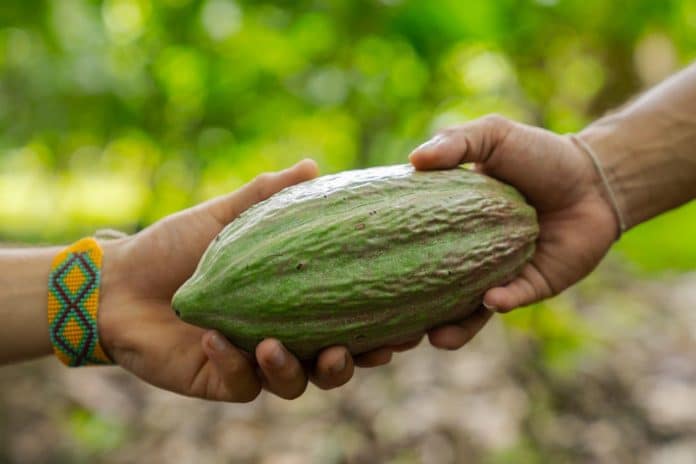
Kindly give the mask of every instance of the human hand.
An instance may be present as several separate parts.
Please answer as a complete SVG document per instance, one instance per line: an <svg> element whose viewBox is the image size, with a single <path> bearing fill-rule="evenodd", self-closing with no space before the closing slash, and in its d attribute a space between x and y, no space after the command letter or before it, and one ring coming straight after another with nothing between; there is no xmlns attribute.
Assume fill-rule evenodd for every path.
<svg viewBox="0 0 696 464"><path fill-rule="evenodd" d="M408 158L418 170L449 169L464 163L475 163L475 169L516 187L537 211L540 230L535 254L516 279L505 285L489 289L484 296L484 307L458 324L443 326L429 332L429 339L434 346L447 349L456 349L468 342L487 322L493 311L504 312L545 299L558 293L579 281L593 270L604 256L617 236L618 225L610 204L604 194L600 179L590 159L569 138L541 129L513 122L499 116L492 115L458 126L447 129L414 150Z"/></svg>
<svg viewBox="0 0 696 464"><path fill-rule="evenodd" d="M258 345L254 357L236 348L218 332L197 327L181 321L171 309L170 301L175 291L193 272L202 254L219 231L247 208L288 186L311 179L317 175L317 166L312 160L305 160L286 170L271 174L263 174L237 191L167 217L132 237L103 243L104 257L102 292L98 323L103 345L113 360L142 379L156 386L182 394L214 400L241 402L254 399L262 387L286 399L298 397L305 389L308 377L321 388L328 389L342 385L351 378L354 369L352 357L344 347L336 346L325 349L319 356L314 366L305 367L276 340L268 339ZM380 364L385 355L378 352L366 355L365 363Z"/></svg>

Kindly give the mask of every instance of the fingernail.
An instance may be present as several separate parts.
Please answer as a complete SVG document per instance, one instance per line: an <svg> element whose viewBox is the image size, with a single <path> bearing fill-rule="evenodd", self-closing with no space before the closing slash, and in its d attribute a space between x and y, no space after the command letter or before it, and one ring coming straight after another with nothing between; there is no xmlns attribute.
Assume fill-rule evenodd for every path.
<svg viewBox="0 0 696 464"><path fill-rule="evenodd" d="M431 148L440 143L443 139L444 138L440 135L436 135L436 136L423 143L413 150L412 153Z"/></svg>
<svg viewBox="0 0 696 464"><path fill-rule="evenodd" d="M343 354L345 355L338 361L329 367L329 372L334 373L332 374L338 373L344 370L346 366L347 362L347 355Z"/></svg>
<svg viewBox="0 0 696 464"><path fill-rule="evenodd" d="M216 351L222 352L226 350L228 345L226 340L219 334L213 333L210 338L210 346Z"/></svg>
<svg viewBox="0 0 696 464"><path fill-rule="evenodd" d="M269 358L269 362L272 367L279 368L285 364L286 360L286 356L284 351L281 346L277 345L272 352L271 356Z"/></svg>
<svg viewBox="0 0 696 464"><path fill-rule="evenodd" d="M488 310L492 312L496 312L500 309L495 306L488 304L484 301L483 304L484 307Z"/></svg>

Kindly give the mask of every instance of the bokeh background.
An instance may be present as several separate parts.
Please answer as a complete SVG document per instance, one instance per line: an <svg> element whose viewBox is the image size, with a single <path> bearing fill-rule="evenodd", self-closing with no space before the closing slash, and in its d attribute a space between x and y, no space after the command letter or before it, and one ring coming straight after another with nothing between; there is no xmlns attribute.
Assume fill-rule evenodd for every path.
<svg viewBox="0 0 696 464"><path fill-rule="evenodd" d="M262 171L279 169L310 155L325 172L405 162L409 150L440 128L494 112L563 133L578 129L696 58L696 2L692 0L497 0L493 1L343 0L262 1L232 0L5 0L0 3L0 241L5 244L66 243L105 226L133 233L167 214L238 187ZM144 385L116 368L65 370L51 359L0 369L0 463L146 462L299 464L304 463L491 463L599 462L696 463L696 203L635 228L624 236L601 267L577 287L552 300L495 319L471 345L455 353L437 352L425 343L384 368L360 371L348 386L326 394L311 387L303 398L290 403L264 394L250 405L223 405L182 398Z"/></svg>

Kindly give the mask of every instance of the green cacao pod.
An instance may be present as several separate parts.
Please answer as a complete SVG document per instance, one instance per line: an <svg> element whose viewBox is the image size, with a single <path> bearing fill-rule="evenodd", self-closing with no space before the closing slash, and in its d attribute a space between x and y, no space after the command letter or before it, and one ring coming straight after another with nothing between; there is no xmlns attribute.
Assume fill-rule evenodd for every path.
<svg viewBox="0 0 696 464"><path fill-rule="evenodd" d="M321 348L344 344L354 354L406 340L438 325L463 318L480 307L486 289L505 283L519 273L534 251L538 228L535 211L514 188L465 168L417 173L409 164L343 172L289 187L247 210L225 228L209 246L192 277L175 294L172 306L183 320L199 326L218 329L236 345L251 351L265 337L275 337L302 360L313 357Z"/></svg>

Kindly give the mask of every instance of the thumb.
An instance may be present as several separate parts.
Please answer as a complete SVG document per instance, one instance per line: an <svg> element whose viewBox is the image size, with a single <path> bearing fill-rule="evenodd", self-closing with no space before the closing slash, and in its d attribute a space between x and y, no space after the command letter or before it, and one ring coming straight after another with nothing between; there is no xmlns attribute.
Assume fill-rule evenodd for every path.
<svg viewBox="0 0 696 464"><path fill-rule="evenodd" d="M219 223L224 225L232 221L242 212L254 204L264 200L281 190L292 185L312 179L318 175L318 167L315 161L310 159L305 159L286 169L278 172L261 174L235 192L215 198L203 204L202 207L207 209L216 219Z"/></svg>
<svg viewBox="0 0 696 464"><path fill-rule="evenodd" d="M463 163L471 162L485 165L496 148L505 137L513 123L502 116L495 115L489 115L466 124L447 129L418 147L408 157L416 169L421 170L447 169L455 167Z"/></svg>

